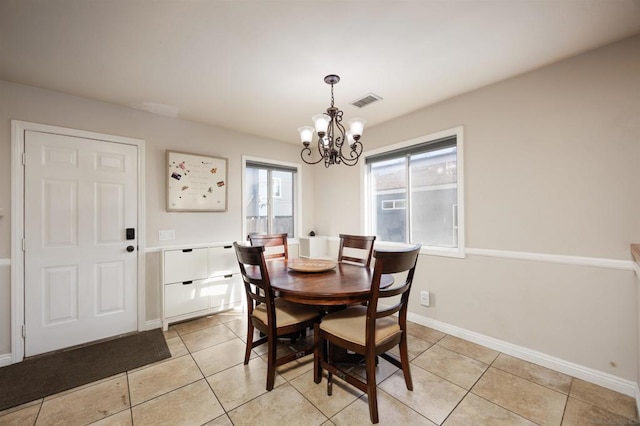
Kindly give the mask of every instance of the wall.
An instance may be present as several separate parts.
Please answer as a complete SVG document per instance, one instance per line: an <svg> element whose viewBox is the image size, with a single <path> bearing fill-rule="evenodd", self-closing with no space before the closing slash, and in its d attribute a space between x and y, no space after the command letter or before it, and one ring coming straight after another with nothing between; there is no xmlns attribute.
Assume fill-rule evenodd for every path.
<svg viewBox="0 0 640 426"><path fill-rule="evenodd" d="M0 81L0 207L3 215L0 219L0 357L10 352L10 301L11 181L11 120L19 120L142 139L146 141L146 243L148 251L146 255L147 288L146 297L146 319L152 323L160 317L160 300L159 295L160 269L159 250L164 246L231 241L241 239L241 155L246 155L299 163L299 148L294 145L180 120L154 115L146 112L16 84ZM165 211L165 153L167 149L228 158L228 211L224 213L169 213ZM303 194L302 229L309 227L313 217L313 190L305 190ZM176 239L172 241L158 241L158 230L176 230ZM305 188L312 188L312 174L302 170L302 181Z"/></svg>
<svg viewBox="0 0 640 426"><path fill-rule="evenodd" d="M629 244L640 240L640 192L637 185L640 148L640 37L637 36L446 101L366 130L362 139L367 150L464 125L466 244L469 251L465 260L421 255L410 307L412 314L430 324L479 335L529 351L534 355L572 364L614 383L618 377L626 387L638 379L638 328L635 278L629 252ZM360 200L363 189L359 169L355 168L315 169L315 225L320 234L335 236L342 232L359 232L363 215ZM422 288L432 292L433 307L420 307L417 295ZM340 188L339 193L324 193L319 186Z"/></svg>

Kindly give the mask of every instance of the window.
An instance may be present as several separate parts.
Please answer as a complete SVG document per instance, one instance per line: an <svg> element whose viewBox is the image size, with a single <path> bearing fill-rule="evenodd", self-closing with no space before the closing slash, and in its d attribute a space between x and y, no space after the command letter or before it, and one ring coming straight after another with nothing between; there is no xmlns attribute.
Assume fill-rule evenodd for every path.
<svg viewBox="0 0 640 426"><path fill-rule="evenodd" d="M367 197L366 220L368 231L378 237L380 242L422 243L425 250L432 250L437 253L458 256L464 256L463 196L462 173L462 127L401 143L366 154L365 164L366 168Z"/></svg>
<svg viewBox="0 0 640 426"><path fill-rule="evenodd" d="M244 165L243 210L245 219L244 228L244 234L248 235L252 233L267 234L287 233L289 238L293 238L295 234L296 222L296 194L298 170L298 165L258 159L243 158Z"/></svg>

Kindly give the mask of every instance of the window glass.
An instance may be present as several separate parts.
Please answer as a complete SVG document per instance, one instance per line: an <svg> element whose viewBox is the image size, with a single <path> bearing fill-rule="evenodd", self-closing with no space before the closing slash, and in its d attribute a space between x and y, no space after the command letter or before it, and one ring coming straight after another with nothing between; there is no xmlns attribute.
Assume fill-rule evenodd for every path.
<svg viewBox="0 0 640 426"><path fill-rule="evenodd" d="M456 136L448 136L433 140L425 140L368 156L365 161L367 165L369 202L367 212L369 216L370 231L374 233L380 241L410 243L421 243L426 247L453 249L458 249L460 227L459 202L462 198L461 189L458 184L458 162L460 145Z"/></svg>
<svg viewBox="0 0 640 426"><path fill-rule="evenodd" d="M289 170L279 166L247 162L245 170L244 199L246 219L246 230L248 234L256 233L263 234L287 233L290 238L294 237L294 196L295 170Z"/></svg>

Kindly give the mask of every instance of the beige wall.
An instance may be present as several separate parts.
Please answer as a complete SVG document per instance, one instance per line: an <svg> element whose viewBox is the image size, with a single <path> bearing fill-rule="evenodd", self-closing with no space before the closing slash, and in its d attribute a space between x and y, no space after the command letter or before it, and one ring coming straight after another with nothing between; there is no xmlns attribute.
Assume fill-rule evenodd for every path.
<svg viewBox="0 0 640 426"><path fill-rule="evenodd" d="M142 139L146 141L146 243L149 248L160 248L162 243L169 245L221 242L241 239L241 155L247 155L299 163L299 148L294 145L180 120L163 117L140 111L30 87L0 81L0 206L5 214L0 220L0 259L10 259L11 162L11 120L19 120ZM165 211L165 178L163 169L166 149L227 157L228 161L228 211L224 213L169 213ZM10 292L9 267L0 265L0 355L10 353ZM149 322L160 318L159 278L159 253L152 250L147 255L147 281L146 316ZM304 190L302 229L308 228L313 216L313 190ZM176 240L158 242L158 232L161 228L176 230ZM312 188L312 174L302 170L303 187Z"/></svg>
<svg viewBox="0 0 640 426"><path fill-rule="evenodd" d="M472 248L630 261L629 243L640 242L640 191L638 184L640 157L640 37L634 37L429 107L365 131L363 138L367 150L464 125L466 246ZM411 307L412 313L501 340L635 382L638 376L636 280L630 267L619 269L469 255L463 260L422 255L420 260ZM315 169L315 225L321 233L334 236L342 232L359 232L362 215L360 169ZM417 294L422 288L431 291L434 303L431 308L419 307ZM341 188L338 192L321 191L326 186Z"/></svg>

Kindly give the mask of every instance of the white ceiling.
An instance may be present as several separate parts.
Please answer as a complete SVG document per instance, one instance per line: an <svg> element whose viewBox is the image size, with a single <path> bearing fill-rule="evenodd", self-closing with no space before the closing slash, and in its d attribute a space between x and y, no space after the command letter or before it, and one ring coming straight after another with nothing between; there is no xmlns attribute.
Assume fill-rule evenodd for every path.
<svg viewBox="0 0 640 426"><path fill-rule="evenodd" d="M0 79L59 91L294 143L299 143L296 127L311 124L310 115L324 111L330 103L330 88L323 81L325 74L340 74L341 82L335 86L335 103L344 111L346 120L357 115L367 119L370 127L434 103L626 37L640 33L640 0L449 0L401 1L135 0L0 0ZM372 92L384 99L359 110L348 103Z"/></svg>

